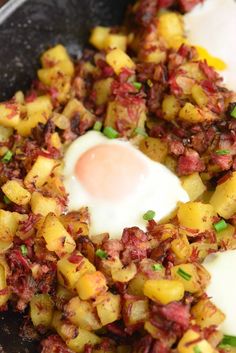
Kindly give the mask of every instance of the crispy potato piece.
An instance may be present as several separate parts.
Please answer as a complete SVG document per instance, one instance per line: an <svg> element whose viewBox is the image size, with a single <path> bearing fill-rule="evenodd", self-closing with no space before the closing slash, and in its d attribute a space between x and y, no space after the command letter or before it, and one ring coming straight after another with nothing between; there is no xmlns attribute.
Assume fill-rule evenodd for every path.
<svg viewBox="0 0 236 353"><path fill-rule="evenodd" d="M125 52L127 47L127 36L126 36L122 34L116 34L110 33L105 39L104 44L104 48L107 49L112 49L117 48Z"/></svg>
<svg viewBox="0 0 236 353"><path fill-rule="evenodd" d="M83 300L86 300L93 299L103 294L107 291L107 288L106 279L102 272L98 271L95 272L87 273L86 273L79 278L76 284L76 289L80 298Z"/></svg>
<svg viewBox="0 0 236 353"><path fill-rule="evenodd" d="M192 89L191 93L194 100L198 105L198 106L203 107L208 104L208 98L202 87L199 85L195 84L192 88Z"/></svg>
<svg viewBox="0 0 236 353"><path fill-rule="evenodd" d="M79 114L81 120L84 121L88 122L92 126L95 121L95 116L88 110L85 107L81 102L74 98L68 102L63 111L63 115L69 119L71 119L78 114Z"/></svg>
<svg viewBox="0 0 236 353"><path fill-rule="evenodd" d="M0 125L0 142L6 142L13 133L13 129L8 127L3 127L5 126Z"/></svg>
<svg viewBox="0 0 236 353"><path fill-rule="evenodd" d="M30 204L31 206L32 212L35 214L39 214L45 217L50 213L54 213L57 216L59 216L61 212L61 208L56 199L55 199L51 197L46 197L41 194L42 193L37 192L33 192L32 195Z"/></svg>
<svg viewBox="0 0 236 353"><path fill-rule="evenodd" d="M5 127L10 128L14 128L19 124L20 120L20 104L12 100L13 101L4 102L0 103L0 124Z"/></svg>
<svg viewBox="0 0 236 353"><path fill-rule="evenodd" d="M1 228L0 237L0 241L6 242L10 242L12 241L17 229L18 224L18 220L13 212L11 212L0 209L0 230Z"/></svg>
<svg viewBox="0 0 236 353"><path fill-rule="evenodd" d="M223 183L217 186L215 191L210 200L210 203L218 214L226 219L230 218L231 217L235 214L236 210L236 172L233 172L231 176Z"/></svg>
<svg viewBox="0 0 236 353"><path fill-rule="evenodd" d="M181 15L174 12L163 12L158 18L157 26L158 34L158 35L162 37L168 45L169 47L173 47L176 48L176 43L178 43L180 38L184 39L184 26L183 19Z"/></svg>
<svg viewBox="0 0 236 353"><path fill-rule="evenodd" d="M39 236L41 236L45 239L46 243L46 246L49 251L54 251L58 254L71 253L73 252L76 246L74 239L71 236L66 230L55 214L51 213L49 213L46 217L44 222L42 226L39 231Z"/></svg>
<svg viewBox="0 0 236 353"><path fill-rule="evenodd" d="M197 269L194 264L189 263L187 264L183 264L171 267L171 275L174 280L177 280L182 282L184 286L185 291L187 291L191 293L196 293L200 291L201 290L201 286L200 279L198 275Z"/></svg>
<svg viewBox="0 0 236 353"><path fill-rule="evenodd" d="M171 249L175 255L176 256L176 260L180 263L187 261L191 253L191 249L187 236L182 234L171 242Z"/></svg>
<svg viewBox="0 0 236 353"><path fill-rule="evenodd" d="M71 60L66 49L63 45L59 44L55 46L44 52L41 57L41 63L44 68L52 67L61 62L67 61L71 61Z"/></svg>
<svg viewBox="0 0 236 353"><path fill-rule="evenodd" d="M30 302L30 317L35 327L40 326L49 327L51 323L53 314L53 305L54 307L52 300L48 294L37 294L35 295L34 295Z"/></svg>
<svg viewBox="0 0 236 353"><path fill-rule="evenodd" d="M211 299L202 299L200 300L199 300L197 304L196 304L192 307L191 311L195 319L197 324L203 328L205 328L211 326L217 326L219 325L223 322L225 318L225 314L219 309L209 300Z"/></svg>
<svg viewBox="0 0 236 353"><path fill-rule="evenodd" d="M76 353L80 353L84 352L85 345L90 345L92 346L100 343L101 342L101 338L89 331L79 328L76 337L71 339L67 340L66 341L67 346Z"/></svg>
<svg viewBox="0 0 236 353"><path fill-rule="evenodd" d="M108 64L112 67L116 74L119 75L121 72L123 68L135 69L135 64L129 56L122 50L118 48L114 49L112 49L106 56L106 60Z"/></svg>
<svg viewBox="0 0 236 353"><path fill-rule="evenodd" d="M209 110L205 108L199 108L188 102L180 109L179 114L179 118L180 120L188 122L192 124L213 121L218 119L218 116Z"/></svg>
<svg viewBox="0 0 236 353"><path fill-rule="evenodd" d="M30 170L27 174L24 180L24 183L27 188L31 188L35 186L37 188L41 187L47 180L56 164L56 160L44 157L45 156L38 156L38 157Z"/></svg>
<svg viewBox="0 0 236 353"><path fill-rule="evenodd" d="M104 326L117 320L120 318L121 306L121 300L120 295L116 295L111 293L112 292L108 292L100 299L102 300L96 305L98 316L103 326Z"/></svg>
<svg viewBox="0 0 236 353"><path fill-rule="evenodd" d="M123 314L125 323L127 326L132 325L130 326L135 325L139 323L145 322L149 317L149 303L147 298L143 299L131 297L130 299L125 300L123 308Z"/></svg>
<svg viewBox="0 0 236 353"><path fill-rule="evenodd" d="M105 41L107 38L110 31L110 28L108 27L96 26L92 31L89 41L90 43L91 44L99 50L105 49L104 48L105 44L104 46Z"/></svg>
<svg viewBox="0 0 236 353"><path fill-rule="evenodd" d="M184 286L182 282L181 281L173 280L162 279L160 280L147 280L144 285L144 295L151 299L151 300L156 301L164 305L165 305L174 301L178 301L182 299L184 295Z"/></svg>
<svg viewBox="0 0 236 353"><path fill-rule="evenodd" d="M146 155L153 160L157 162L163 163L164 162L168 152L168 148L166 143L165 142L160 140L159 138L148 137L140 141L139 148L139 149Z"/></svg>
<svg viewBox="0 0 236 353"><path fill-rule="evenodd" d="M166 95L163 100L162 105L163 118L166 120L170 121L175 119L176 115L177 116L180 109L180 105L177 99L174 95Z"/></svg>
<svg viewBox="0 0 236 353"><path fill-rule="evenodd" d="M177 215L180 225L189 228L195 229L201 232L212 229L213 219L214 216L216 215L212 205L208 204L204 204L200 202L191 202L191 201L184 204L180 204L179 209L178 207Z"/></svg>
<svg viewBox="0 0 236 353"><path fill-rule="evenodd" d="M197 348L199 352L209 353L213 353L215 352L212 346L205 339L201 339L201 337L199 333L191 329L187 330L189 331L186 331L179 342L178 347L178 352L181 353L196 353Z"/></svg>
<svg viewBox="0 0 236 353"><path fill-rule="evenodd" d="M111 268L111 272L112 278L114 282L119 282L123 283L128 282L132 279L133 279L137 272L137 268L135 264L133 262L126 267L124 268Z"/></svg>
<svg viewBox="0 0 236 353"><path fill-rule="evenodd" d="M113 78L106 78L95 82L93 88L93 89L96 93L96 104L98 105L102 105L106 103L107 103L109 95L111 94L111 87L113 80L114 82Z"/></svg>
<svg viewBox="0 0 236 353"><path fill-rule="evenodd" d="M77 235L84 236L88 236L89 234L89 227L88 223L83 220L80 212L78 211L74 211L69 213L61 215L60 220L62 224L63 224L65 228L70 227L70 231L74 237L79 236Z"/></svg>
<svg viewBox="0 0 236 353"><path fill-rule="evenodd" d="M17 204L17 205L21 205L23 206L29 203L31 196L30 192L23 187L19 181L15 180L9 180L2 186L2 190L9 200Z"/></svg>
<svg viewBox="0 0 236 353"><path fill-rule="evenodd" d="M201 177L200 177L199 173L193 173L193 174L186 176L181 177L181 180L182 186L188 194L190 201L194 201L200 197L206 190L206 187L202 181Z"/></svg>
<svg viewBox="0 0 236 353"><path fill-rule="evenodd" d="M6 270L2 263L0 261L0 292L3 291L4 291L0 296L0 307L6 304L10 296L10 292L8 286L7 288L6 274Z"/></svg>

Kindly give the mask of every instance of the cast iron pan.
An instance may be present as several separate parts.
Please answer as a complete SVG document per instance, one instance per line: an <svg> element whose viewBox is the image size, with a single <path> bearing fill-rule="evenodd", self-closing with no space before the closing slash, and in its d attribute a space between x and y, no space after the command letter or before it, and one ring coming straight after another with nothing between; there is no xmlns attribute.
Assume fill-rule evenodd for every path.
<svg viewBox="0 0 236 353"><path fill-rule="evenodd" d="M10 98L16 90L23 89L27 89L35 76L36 70L39 65L38 59L41 52L56 43L62 43L67 47L71 55L78 57L87 42L90 28L98 24L109 25L119 24L122 20L126 8L130 0L11 0L0 9L0 100ZM22 324L22 316L12 311L9 311L4 314L0 314L0 353L36 353L40 351L38 342L31 342L22 339L19 335Z"/></svg>

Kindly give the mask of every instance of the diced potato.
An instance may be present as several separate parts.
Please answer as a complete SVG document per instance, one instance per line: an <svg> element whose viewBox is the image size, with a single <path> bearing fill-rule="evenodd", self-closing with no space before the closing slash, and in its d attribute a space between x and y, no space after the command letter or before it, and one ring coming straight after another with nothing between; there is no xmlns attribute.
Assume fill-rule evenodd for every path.
<svg viewBox="0 0 236 353"><path fill-rule="evenodd" d="M93 333L88 331L81 328L79 328L76 337L66 341L67 346L76 353L80 353L84 352L85 345L92 345L92 346L100 343L102 341L101 340L98 336Z"/></svg>
<svg viewBox="0 0 236 353"><path fill-rule="evenodd" d="M13 243L12 240L4 241L3 242L0 238L0 255L3 254L12 247Z"/></svg>
<svg viewBox="0 0 236 353"><path fill-rule="evenodd" d="M202 70L200 69L199 64L198 62L186 62L186 63L180 66L180 70L184 72L186 77L193 79L197 81L201 81L205 79L206 78Z"/></svg>
<svg viewBox="0 0 236 353"><path fill-rule="evenodd" d="M106 279L102 272L98 271L94 272L88 273L86 273L79 278L76 284L76 289L78 293L80 298L83 300L93 299L106 292L107 290Z"/></svg>
<svg viewBox="0 0 236 353"><path fill-rule="evenodd" d="M139 271L131 281L129 282L128 287L128 293L137 296L142 296L144 295L143 291L145 282L149 279L163 279L165 275L165 269L166 268L162 267L157 271L153 270L152 266L155 264L154 260L152 265L150 265L150 269L148 273L149 275L148 277L146 273L143 273Z"/></svg>
<svg viewBox="0 0 236 353"><path fill-rule="evenodd" d="M165 39L166 43L171 47L176 47L176 39L183 38L184 36L184 26L183 19L181 15L173 12L165 12L159 16L158 21L158 25L157 27L159 36L160 36Z"/></svg>
<svg viewBox="0 0 236 353"><path fill-rule="evenodd" d="M17 204L18 205L25 205L30 202L31 196L30 192L23 187L19 181L15 180L9 180L2 186L2 190L9 200Z"/></svg>
<svg viewBox="0 0 236 353"><path fill-rule="evenodd" d="M60 311L54 311L51 325L56 331L61 338L65 341L68 341L77 336L78 332L78 328L74 325L65 320L63 313Z"/></svg>
<svg viewBox="0 0 236 353"><path fill-rule="evenodd" d="M198 105L198 106L202 107L206 105L208 102L208 98L202 87L199 85L195 84L192 88L192 92L191 93L194 100Z"/></svg>
<svg viewBox="0 0 236 353"><path fill-rule="evenodd" d="M191 293L196 293L200 291L201 289L201 285L197 270L194 264L189 263L187 264L183 264L171 267L171 275L174 280L177 280L182 282L184 286L185 291L187 291Z"/></svg>
<svg viewBox="0 0 236 353"><path fill-rule="evenodd" d="M217 326L221 324L225 319L225 316L223 312L219 309L208 299L202 299L198 301L198 303L193 306L191 311L197 324L203 328L205 328L211 326Z"/></svg>
<svg viewBox="0 0 236 353"><path fill-rule="evenodd" d="M20 104L15 102L16 101L7 101L9 102L4 102L0 103L0 124L5 127L15 128L18 124L20 120Z"/></svg>
<svg viewBox="0 0 236 353"><path fill-rule="evenodd" d="M49 251L54 251L59 255L66 253L72 253L74 250L76 246L74 239L71 236L66 230L55 214L51 213L49 213L46 217L44 222L40 230L39 231L39 235L43 237L44 238L46 242L46 246Z"/></svg>
<svg viewBox="0 0 236 353"><path fill-rule="evenodd" d="M32 195L30 205L31 203L31 208L33 213L35 214L39 214L45 217L50 213L53 213L58 216L60 215L61 208L56 199L50 197L46 197L41 194L42 193L37 192L33 192Z"/></svg>
<svg viewBox="0 0 236 353"><path fill-rule="evenodd" d="M22 104L24 104L25 101L24 94L22 91L17 91L14 95L14 99L17 103Z"/></svg>
<svg viewBox="0 0 236 353"><path fill-rule="evenodd" d="M166 59L166 52L157 47L158 48L153 48L153 50L151 51L146 51L143 58L142 58L145 62L158 64L165 61Z"/></svg>
<svg viewBox="0 0 236 353"><path fill-rule="evenodd" d="M52 147L58 150L61 150L62 146L62 143L59 135L58 132L55 132L51 134L49 142Z"/></svg>
<svg viewBox="0 0 236 353"><path fill-rule="evenodd" d="M30 135L32 129L38 125L39 123L46 124L52 112L52 105L51 101L49 97L45 95L46 96L42 96L38 97L33 101L25 104L26 112L26 117L25 119L21 119L17 125L16 128L18 132L21 136L26 136Z"/></svg>
<svg viewBox="0 0 236 353"><path fill-rule="evenodd" d="M0 237L0 241L6 242L10 242L12 241L17 229L18 223L18 221L14 214L14 213L0 209L0 230L1 228Z"/></svg>
<svg viewBox="0 0 236 353"><path fill-rule="evenodd" d="M116 74L119 75L121 72L123 68L134 69L135 69L135 64L132 60L125 52L118 48L114 49L112 49L106 56L106 60L108 64L112 67Z"/></svg>
<svg viewBox="0 0 236 353"><path fill-rule="evenodd" d="M58 280L60 284L72 290L76 288L76 284L79 278L87 272L95 272L96 270L93 264L88 261L80 252L77 251L71 255L67 255L60 259L57 263L57 270Z"/></svg>
<svg viewBox="0 0 236 353"><path fill-rule="evenodd" d="M13 129L8 127L3 127L5 126L0 125L0 142L6 142L13 133Z"/></svg>
<svg viewBox="0 0 236 353"><path fill-rule="evenodd" d="M78 114L79 114L81 120L85 120L91 122L92 125L95 120L95 116L88 110L85 107L80 101L74 98L68 102L63 111L63 115L69 119L71 119Z"/></svg>
<svg viewBox="0 0 236 353"><path fill-rule="evenodd" d="M184 286L182 282L181 281L162 279L164 280L147 280L144 285L144 295L151 299L151 300L159 302L164 305L174 301L178 301L182 299L184 295Z"/></svg>
<svg viewBox="0 0 236 353"><path fill-rule="evenodd" d="M201 177L200 177L199 173L194 173L192 174L187 176L183 176L181 179L182 186L188 194L190 201L194 201L197 199L205 192L206 188L206 187L202 181Z"/></svg>
<svg viewBox="0 0 236 353"><path fill-rule="evenodd" d="M109 95L111 94L111 87L113 80L113 78L107 78L96 81L94 84L93 89L96 93L96 104L98 105L102 105L106 103L107 103Z"/></svg>
<svg viewBox="0 0 236 353"><path fill-rule="evenodd" d="M177 116L180 109L180 105L177 99L174 95L166 95L163 100L162 105L163 118L166 120L170 121L175 119L176 115Z"/></svg>
<svg viewBox="0 0 236 353"><path fill-rule="evenodd" d="M74 237L78 237L78 235L84 236L88 236L89 234L89 227L88 222L85 222L82 217L80 212L76 211L61 215L60 220L66 229L68 228L66 227L70 227L70 231L71 233Z"/></svg>
<svg viewBox="0 0 236 353"><path fill-rule="evenodd" d="M47 294L38 294L34 295L30 302L30 317L35 327L40 326L49 327L51 323L53 314L53 303L49 295Z"/></svg>
<svg viewBox="0 0 236 353"><path fill-rule="evenodd" d="M185 332L180 341L177 348L179 353L196 353L196 351L207 353L213 353L215 352L213 348L205 339L201 339L201 337L199 333L191 329L189 329L189 330Z"/></svg>
<svg viewBox="0 0 236 353"><path fill-rule="evenodd" d="M203 261L209 253L218 251L218 245L215 243L197 242L195 242L190 245L192 254L196 254L198 261Z"/></svg>
<svg viewBox="0 0 236 353"><path fill-rule="evenodd" d="M215 217L215 212L213 208L210 204L204 204L200 202L191 202L191 201L184 204L180 204L179 208L177 212L177 215L180 225L189 228L195 229L201 232L212 229L213 219L214 215Z"/></svg>
<svg viewBox="0 0 236 353"><path fill-rule="evenodd" d="M7 286L6 276L6 272L5 268L1 262L0 265L0 307L6 304L9 298L10 294L10 292Z"/></svg>
<svg viewBox="0 0 236 353"><path fill-rule="evenodd" d="M64 287L60 285L57 286L55 301L54 299L54 301L56 306L59 310L63 310L66 303L67 303L74 297L74 293L67 288Z"/></svg>
<svg viewBox="0 0 236 353"><path fill-rule="evenodd" d="M109 48L111 49L118 48L123 51L125 52L127 47L127 38L125 35L119 34L117 34L109 33L104 42L104 48L108 49Z"/></svg>
<svg viewBox="0 0 236 353"><path fill-rule="evenodd" d="M111 293L112 292L107 292L104 296L102 300L96 305L97 311L98 316L103 326L104 326L117 320L120 318L121 306L121 300L120 295L116 295Z"/></svg>
<svg viewBox="0 0 236 353"><path fill-rule="evenodd" d="M235 227L229 224L228 224L226 229L216 233L218 246L219 245L222 246L222 247L230 250L231 249L236 249L236 236Z"/></svg>
<svg viewBox="0 0 236 353"><path fill-rule="evenodd" d="M117 268L111 269L112 278L114 282L119 282L124 283L128 282L132 279L133 279L137 272L136 264L132 263L131 264L124 268L118 269Z"/></svg>
<svg viewBox="0 0 236 353"><path fill-rule="evenodd" d="M226 219L227 219L233 216L236 212L236 172L233 172L231 176L223 183L217 186L215 191L210 200L210 203L218 214Z"/></svg>
<svg viewBox="0 0 236 353"><path fill-rule="evenodd" d="M197 123L208 122L216 120L218 117L214 113L210 111L205 108L199 108L188 102L180 109L179 114L179 119L193 124Z"/></svg>
<svg viewBox="0 0 236 353"><path fill-rule="evenodd" d="M99 50L105 49L104 48L105 44L104 46L105 41L107 38L110 31L110 28L108 27L96 26L92 31L89 41L90 43L91 44Z"/></svg>
<svg viewBox="0 0 236 353"><path fill-rule="evenodd" d="M56 161L53 159L47 158L43 156L38 156L35 162L30 170L27 174L24 180L24 183L27 188L31 188L34 187L38 188L42 186L47 180L56 165Z"/></svg>
<svg viewBox="0 0 236 353"><path fill-rule="evenodd" d="M144 322L148 319L149 315L149 304L147 299L143 299L131 297L130 299L125 300L125 302L123 308L123 315L126 326L133 325L135 325L139 323Z"/></svg>
<svg viewBox="0 0 236 353"><path fill-rule="evenodd" d="M65 312L66 318L70 320L73 324L83 329L90 331L95 330L99 330L97 329L101 328L101 324L98 319L96 313L94 309L94 305L90 302L86 301L82 301L79 297L73 297L65 307Z"/></svg>
<svg viewBox="0 0 236 353"><path fill-rule="evenodd" d="M168 152L168 148L166 143L160 139L158 138L148 137L140 141L139 149L146 155L153 160L157 162L163 163L164 162Z"/></svg>
<svg viewBox="0 0 236 353"><path fill-rule="evenodd" d="M71 60L66 49L63 45L59 44L55 46L46 51L42 54L41 59L42 66L46 68L54 66L59 63L65 61L71 61Z"/></svg>
<svg viewBox="0 0 236 353"><path fill-rule="evenodd" d="M191 248L188 240L186 236L187 235L180 235L178 238L174 239L171 243L171 249L175 255L176 256L176 260L181 263L187 261L191 253Z"/></svg>

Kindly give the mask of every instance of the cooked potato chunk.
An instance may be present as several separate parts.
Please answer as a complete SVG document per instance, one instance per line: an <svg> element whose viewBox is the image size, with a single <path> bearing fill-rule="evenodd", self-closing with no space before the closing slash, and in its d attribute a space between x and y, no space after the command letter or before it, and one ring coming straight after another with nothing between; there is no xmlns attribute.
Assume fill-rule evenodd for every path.
<svg viewBox="0 0 236 353"><path fill-rule="evenodd" d="M47 180L51 173L53 169L56 165L56 161L53 159L47 158L43 156L39 156L26 176L24 180L24 183L27 188L31 188L34 187L38 188L42 186Z"/></svg>
<svg viewBox="0 0 236 353"><path fill-rule="evenodd" d="M30 192L23 187L19 181L15 180L9 180L2 186L2 190L9 200L17 204L18 205L25 205L30 201L31 197L31 196Z"/></svg>
<svg viewBox="0 0 236 353"><path fill-rule="evenodd" d="M193 85L191 93L193 98L198 105L198 106L202 107L206 105L208 102L208 98L202 87L200 85L194 84L196 85Z"/></svg>
<svg viewBox="0 0 236 353"><path fill-rule="evenodd" d="M108 100L108 98L111 93L111 87L113 80L113 78L106 78L104 79L103 79L96 81L93 87L94 90L96 94L96 104L99 105L105 104Z"/></svg>
<svg viewBox="0 0 236 353"><path fill-rule="evenodd" d="M176 256L176 260L181 263L187 261L191 253L191 248L187 237L185 236L187 235L180 235L180 236L173 240L172 239L171 245L171 249L175 255Z"/></svg>
<svg viewBox="0 0 236 353"><path fill-rule="evenodd" d="M76 285L76 288L80 298L83 300L93 299L106 292L107 288L106 281L106 279L102 272L99 271L95 271L97 272L86 273L79 278Z"/></svg>
<svg viewBox="0 0 236 353"><path fill-rule="evenodd" d="M167 155L168 149L167 144L159 138L148 137L142 140L141 141L139 147L142 152L146 155L153 160L157 162L163 163L164 162Z"/></svg>
<svg viewBox="0 0 236 353"><path fill-rule="evenodd" d="M180 105L177 99L174 95L166 95L163 100L162 105L163 118L169 121L174 120L178 113L180 109Z"/></svg>
<svg viewBox="0 0 236 353"><path fill-rule="evenodd" d="M104 49L105 40L107 39L110 29L109 27L96 26L92 31L91 35L89 40L91 44L95 47L100 50Z"/></svg>
<svg viewBox="0 0 236 353"><path fill-rule="evenodd" d="M34 295L30 302L30 317L35 327L40 326L48 327L51 323L53 314L53 303L49 295L47 294L36 294L38 295Z"/></svg>
<svg viewBox="0 0 236 353"><path fill-rule="evenodd" d="M178 349L179 353L194 353L199 352L210 353L214 353L214 350L212 346L205 339L201 339L201 337L199 333L191 329L189 329L183 336L179 342L178 347Z"/></svg>
<svg viewBox="0 0 236 353"><path fill-rule="evenodd" d="M5 267L0 262L0 294L1 292L0 299L0 307L6 304L9 298L10 294L10 292L7 286L6 273Z"/></svg>
<svg viewBox="0 0 236 353"><path fill-rule="evenodd" d="M218 116L213 113L205 108L199 108L188 102L187 102L179 112L179 119L193 124L197 123L201 123L205 121L210 122L208 121L213 121L219 118L218 117Z"/></svg>
<svg viewBox="0 0 236 353"><path fill-rule="evenodd" d="M96 305L98 316L103 326L104 326L115 321L119 319L121 310L121 300L120 295L116 295L111 293L112 292L107 292L101 299L101 301Z"/></svg>
<svg viewBox="0 0 236 353"><path fill-rule="evenodd" d="M104 42L104 48L109 49L119 48L121 50L125 52L126 51L127 43L127 38L125 35L119 34L115 34L111 33L113 34L108 34Z"/></svg>
<svg viewBox="0 0 236 353"><path fill-rule="evenodd" d="M186 176L182 177L181 180L182 186L188 194L190 199L190 201L194 201L200 197L204 192L206 190L206 186L204 185L200 176L199 173L193 173L193 174Z"/></svg>
<svg viewBox="0 0 236 353"><path fill-rule="evenodd" d="M69 119L73 119L71 118L75 117L78 113L80 117L80 121L83 121L90 124L92 126L95 121L95 116L88 110L85 107L81 102L74 98L68 102L63 111L63 115L67 117Z"/></svg>
<svg viewBox="0 0 236 353"><path fill-rule="evenodd" d="M145 295L152 300L155 301L159 302L164 305L174 301L178 301L182 299L184 295L184 286L182 282L181 281L162 279L164 280L147 280L144 285L144 295Z"/></svg>
<svg viewBox="0 0 236 353"><path fill-rule="evenodd" d="M131 297L130 299L125 300L123 308L123 314L126 326L127 325L135 325L139 323L144 322L148 319L149 315L149 306L148 299L143 299Z"/></svg>
<svg viewBox="0 0 236 353"><path fill-rule="evenodd" d="M165 39L166 43L171 47L176 47L176 43L179 42L179 38L183 38L184 40L184 25L182 16L176 13L172 12L165 12L159 16L158 21L158 25L157 27L159 36L160 36Z"/></svg>
<svg viewBox="0 0 236 353"><path fill-rule="evenodd" d="M219 309L208 299L201 299L198 303L193 306L191 311L195 319L197 324L203 328L211 326L217 326L221 324L224 321L225 317L224 313Z"/></svg>
<svg viewBox="0 0 236 353"><path fill-rule="evenodd" d="M236 172L233 172L231 176L223 183L217 186L215 191L210 200L210 203L218 214L226 219L231 218L229 217L233 216L236 211Z"/></svg>
<svg viewBox="0 0 236 353"><path fill-rule="evenodd" d="M137 272L136 264L132 263L127 266L128 267L117 269L118 268L111 269L112 278L114 282L119 282L123 283L128 282L132 279L133 279Z"/></svg>
<svg viewBox="0 0 236 353"><path fill-rule="evenodd" d="M116 74L119 75L123 68L135 69L135 64L129 56L122 50L118 48L115 49L112 49L106 56L106 60L108 64L112 67Z"/></svg>
<svg viewBox="0 0 236 353"><path fill-rule="evenodd" d="M51 197L46 197L41 194L42 193L37 192L33 192L32 195L30 205L31 203L31 208L33 213L35 214L39 214L45 217L50 213L53 213L58 216L60 215L61 211L60 205L58 204L57 200Z"/></svg>
<svg viewBox="0 0 236 353"><path fill-rule="evenodd" d="M18 223L18 221L14 213L0 209L0 230L1 228L0 236L0 240L4 242L10 242L12 241L17 229Z"/></svg>
<svg viewBox="0 0 236 353"><path fill-rule="evenodd" d="M63 45L59 44L55 46L44 52L41 57L41 63L43 67L48 68L46 67L51 67L61 62L66 61L71 61L66 49Z"/></svg>
<svg viewBox="0 0 236 353"><path fill-rule="evenodd" d="M200 202L191 202L191 201L184 204L181 204L177 212L177 215L180 225L189 228L195 229L201 232L212 229L213 219L215 215L215 213L213 207L209 204L204 204Z"/></svg>
<svg viewBox="0 0 236 353"><path fill-rule="evenodd" d="M20 104L13 101L8 101L10 102L4 102L0 103L0 124L4 126L5 127L12 127L14 128L19 124L20 120Z"/></svg>
<svg viewBox="0 0 236 353"><path fill-rule="evenodd" d="M76 337L71 339L67 340L66 341L67 346L71 349L76 353L80 353L84 352L85 345L87 345L92 346L100 343L102 341L101 340L98 336L93 333L88 331L81 328L79 328Z"/></svg>
<svg viewBox="0 0 236 353"><path fill-rule="evenodd" d="M189 264L185 264L174 266L171 269L171 275L174 280L177 280L182 282L184 286L185 291L187 291L191 293L196 293L200 291L201 287L201 282L196 268L194 264L187 263Z"/></svg>

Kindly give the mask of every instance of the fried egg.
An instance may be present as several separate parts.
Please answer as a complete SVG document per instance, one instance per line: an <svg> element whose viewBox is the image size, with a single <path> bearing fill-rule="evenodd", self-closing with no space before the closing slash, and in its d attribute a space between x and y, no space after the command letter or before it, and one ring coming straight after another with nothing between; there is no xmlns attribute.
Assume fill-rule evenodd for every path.
<svg viewBox="0 0 236 353"><path fill-rule="evenodd" d="M224 82L227 88L231 89L236 91L236 43L235 39L236 27L236 1L232 0L207 0L196 6L192 11L184 16L184 20L187 38L189 42L197 47L201 58L202 53L203 57L207 57L206 52L210 53L208 63L216 68L224 78Z"/></svg>
<svg viewBox="0 0 236 353"><path fill-rule="evenodd" d="M149 210L155 211L155 220L159 220L171 213L176 207L178 201L187 202L189 198L186 192L182 187L178 178L162 164L153 161L146 156L128 141L117 139L108 139L102 133L94 131L89 131L84 135L75 140L69 147L65 154L64 163L64 184L69 197L69 211L77 210L84 206L89 208L91 219L90 234L97 234L108 232L112 238L117 238L121 237L122 231L125 227L137 226L144 230L147 222L143 219L143 215Z"/></svg>
<svg viewBox="0 0 236 353"><path fill-rule="evenodd" d="M209 285L207 289L207 293L213 302L226 316L224 321L221 325L220 328L224 334L236 336L236 300L235 302L236 294L236 286L234 280L236 264L236 250L229 250L229 251L212 254L207 257L204 262L205 267L211 275L211 280Z"/></svg>

